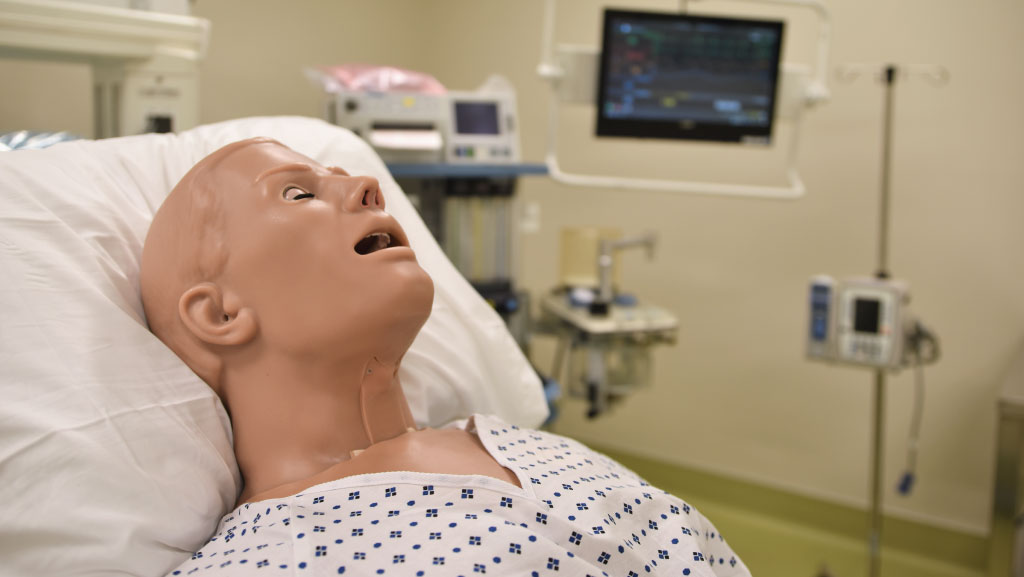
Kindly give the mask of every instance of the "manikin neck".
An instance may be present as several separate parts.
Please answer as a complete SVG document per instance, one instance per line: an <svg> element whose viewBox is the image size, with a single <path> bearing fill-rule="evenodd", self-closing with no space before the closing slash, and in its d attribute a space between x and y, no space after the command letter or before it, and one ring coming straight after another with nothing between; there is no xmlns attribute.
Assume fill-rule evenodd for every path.
<svg viewBox="0 0 1024 577"><path fill-rule="evenodd" d="M222 393L231 415L234 438L234 450L245 484L240 503L283 486L308 479L352 457L373 444L392 439L416 427L398 378L398 363L384 364L372 356L362 363L345 362L343 366L312 367L306 361L265 359L266 363L242 364L250 370L225 375Z"/></svg>

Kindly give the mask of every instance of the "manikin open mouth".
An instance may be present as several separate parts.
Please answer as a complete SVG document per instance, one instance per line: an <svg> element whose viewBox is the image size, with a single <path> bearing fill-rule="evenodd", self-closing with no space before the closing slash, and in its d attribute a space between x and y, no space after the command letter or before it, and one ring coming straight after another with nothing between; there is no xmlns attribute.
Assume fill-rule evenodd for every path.
<svg viewBox="0 0 1024 577"><path fill-rule="evenodd" d="M367 255L380 250L402 245L398 242L393 240L390 234L383 232L376 232L368 235L356 244L354 248L357 253L361 255Z"/></svg>

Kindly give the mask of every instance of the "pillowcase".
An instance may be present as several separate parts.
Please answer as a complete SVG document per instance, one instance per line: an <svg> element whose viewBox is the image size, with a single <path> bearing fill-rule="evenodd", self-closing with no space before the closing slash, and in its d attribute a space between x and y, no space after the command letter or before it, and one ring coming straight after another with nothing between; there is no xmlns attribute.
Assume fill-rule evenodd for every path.
<svg viewBox="0 0 1024 577"><path fill-rule="evenodd" d="M252 118L200 127L177 135L150 135L59 144L47 150L0 153L0 495L0 566L13 575L162 575L207 540L222 515L233 507L241 483L232 451L230 423L216 395L146 328L138 288L139 259L149 222L167 193L194 163L226 143L254 136L270 136L318 161L379 178L389 208L407 232L418 259L435 283L434 311L404 359L400 375L417 423L434 426L477 412L495 414L511 423L533 428L545 420L547 408L538 379L501 320L453 267L373 149L346 130L308 118Z"/></svg>

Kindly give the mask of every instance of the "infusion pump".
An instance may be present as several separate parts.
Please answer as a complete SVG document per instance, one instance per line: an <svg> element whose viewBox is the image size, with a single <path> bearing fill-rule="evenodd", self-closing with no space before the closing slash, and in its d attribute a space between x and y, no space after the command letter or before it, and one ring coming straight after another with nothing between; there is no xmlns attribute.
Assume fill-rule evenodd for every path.
<svg viewBox="0 0 1024 577"><path fill-rule="evenodd" d="M811 278L809 294L809 321L807 347L807 356L812 359L886 369L898 369L905 366L935 360L922 358L920 347L922 342L930 342L933 352L937 348L934 336L910 315L909 308L910 295L906 283L895 280L857 277L838 281L828 276L821 275Z"/></svg>

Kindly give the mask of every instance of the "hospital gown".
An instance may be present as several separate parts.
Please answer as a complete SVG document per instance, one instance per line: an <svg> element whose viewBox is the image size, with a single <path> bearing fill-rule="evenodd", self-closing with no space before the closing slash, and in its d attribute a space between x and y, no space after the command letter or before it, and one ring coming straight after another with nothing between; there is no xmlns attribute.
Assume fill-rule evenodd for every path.
<svg viewBox="0 0 1024 577"><path fill-rule="evenodd" d="M511 426L494 417L478 415L460 425L477 434L491 456L516 474L522 488L491 477L390 472L348 477L314 486L294 496L245 504L225 516L210 542L169 575L300 575L467 576L486 575L632 577L655 575L728 577L750 575L747 568L705 516L683 501L651 486L628 469L574 441L557 435Z"/></svg>

